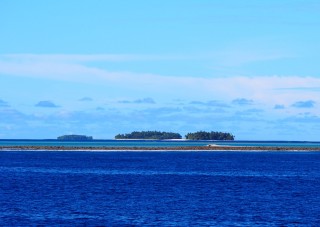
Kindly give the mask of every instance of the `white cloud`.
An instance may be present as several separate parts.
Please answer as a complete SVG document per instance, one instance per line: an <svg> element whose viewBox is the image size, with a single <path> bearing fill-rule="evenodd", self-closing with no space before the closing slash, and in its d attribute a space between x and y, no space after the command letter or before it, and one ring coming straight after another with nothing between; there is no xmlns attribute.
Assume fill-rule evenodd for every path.
<svg viewBox="0 0 320 227"><path fill-rule="evenodd" d="M98 60L99 56L74 55L69 56L61 55L44 55L44 61L42 55L28 55L22 58L20 55L2 55L0 58L0 74L17 76L22 77L33 77L54 80L69 81L88 84L106 84L121 88L118 93L122 93L128 89L134 90L157 99L164 96L174 98L182 98L188 100L208 100L213 99L228 102L240 98L248 100L253 100L255 104L259 104L268 106L272 109L277 104L289 106L293 103L302 100L313 100L318 103L320 99L318 91L315 87L320 87L320 78L315 77L285 76L258 76L254 77L236 76L224 78L220 77L205 78L193 77L178 77L157 75L148 73L118 72L113 72L85 65L80 61ZM102 55L105 59L112 58L112 55ZM297 87L304 89L296 90ZM74 59L69 61L68 58Z"/></svg>
<svg viewBox="0 0 320 227"><path fill-rule="evenodd" d="M297 54L293 52L291 48L289 49L285 47L285 43L280 42L271 37L259 37L252 37L249 39L237 39L237 41L232 42L218 50L213 57L215 63L217 68L228 68L232 71L232 68L238 68L242 66L254 63L260 62L264 62L277 60L297 58Z"/></svg>
<svg viewBox="0 0 320 227"><path fill-rule="evenodd" d="M269 61L283 59L287 58L291 58L292 56L288 54L280 53L277 51L271 51L263 50L259 51L255 50L241 49L237 48L237 49L228 50L224 50L223 52L217 54L216 61L219 65L224 66L230 66L235 67L256 62Z"/></svg>

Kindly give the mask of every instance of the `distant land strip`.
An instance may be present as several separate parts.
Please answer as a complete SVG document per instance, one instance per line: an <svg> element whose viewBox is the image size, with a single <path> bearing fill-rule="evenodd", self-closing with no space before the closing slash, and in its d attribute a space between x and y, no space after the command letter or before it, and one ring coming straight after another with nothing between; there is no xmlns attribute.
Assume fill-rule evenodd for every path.
<svg viewBox="0 0 320 227"><path fill-rule="evenodd" d="M17 151L35 151L39 150L56 151L320 151L320 147L298 147L264 146L188 146L166 147L118 147L104 146L100 147L92 146L87 147L65 146L0 146L0 151L6 151L10 150Z"/></svg>

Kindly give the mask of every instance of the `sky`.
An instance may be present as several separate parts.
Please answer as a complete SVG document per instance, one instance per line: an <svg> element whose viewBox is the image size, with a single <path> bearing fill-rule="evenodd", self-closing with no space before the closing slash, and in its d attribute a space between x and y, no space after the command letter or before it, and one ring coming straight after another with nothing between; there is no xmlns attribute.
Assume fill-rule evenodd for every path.
<svg viewBox="0 0 320 227"><path fill-rule="evenodd" d="M237 140L297 140L320 141L320 15L320 0L272 0L264 1L242 0L160 0L119 0L115 1L91 0L70 0L66 1L46 0L0 0L0 139L50 139L66 134L83 134L99 139L112 139L116 134L147 130L178 132L183 136L189 132L202 131L218 131L232 133Z"/></svg>

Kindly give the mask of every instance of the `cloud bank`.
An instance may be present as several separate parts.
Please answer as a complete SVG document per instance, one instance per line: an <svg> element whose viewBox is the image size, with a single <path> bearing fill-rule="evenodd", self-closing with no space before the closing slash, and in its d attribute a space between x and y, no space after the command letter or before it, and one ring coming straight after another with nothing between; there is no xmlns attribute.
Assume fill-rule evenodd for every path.
<svg viewBox="0 0 320 227"><path fill-rule="evenodd" d="M139 90L148 94L161 93L165 93L169 96L192 99L192 97L209 99L211 97L217 99L234 100L234 104L249 104L248 100L257 100L264 102L273 106L280 102L284 104L289 105L302 99L311 99L311 97L319 97L318 90L314 87L320 87L320 78L315 77L283 76L263 76L249 77L236 75L229 77L215 77L207 78L184 76L186 77L177 77L145 73L141 73L112 71L87 65L87 58L82 55L81 62L65 60L65 58L76 58L75 56L55 55L50 57L50 55L45 55L45 60L41 60L43 56L34 55L30 58L23 58L19 55L14 55L9 58L2 55L0 57L0 74L24 77L29 77L60 81L66 81L89 84L111 84L115 87L119 87L122 91L125 89L133 91ZM299 87L300 91L294 90L290 90ZM316 102L320 102L319 98L317 98Z"/></svg>
<svg viewBox="0 0 320 227"><path fill-rule="evenodd" d="M123 71L112 71L105 67L98 67L88 62L110 60L106 56L99 58L95 56L42 55L26 56L1 56L0 57L0 75L6 78L29 79L36 83L33 88L42 87L43 82L58 89L59 95L54 88L51 97L49 91L47 100L37 101L23 100L28 111L9 109L11 105L16 106L17 101L7 100L0 100L1 116L9 118L6 122L1 122L0 127L10 135L14 135L13 131L21 128L18 124L31 128L42 127L54 134L69 131L95 132L101 138L112 138L113 134L135 130L171 130L183 133L190 131L203 130L213 130L231 131L236 135L241 135L240 139L250 139L254 130L256 138L264 139L264 131L269 138L275 139L280 136L292 139L293 133L308 129L314 133L314 123L319 122L320 110L318 104L320 100L319 92L320 78L316 77L284 76L257 76L253 77L238 75L226 77L209 77L173 76ZM39 95L35 92L33 100L38 100ZM122 61L129 61L131 57ZM88 102L85 106L82 102Z"/></svg>

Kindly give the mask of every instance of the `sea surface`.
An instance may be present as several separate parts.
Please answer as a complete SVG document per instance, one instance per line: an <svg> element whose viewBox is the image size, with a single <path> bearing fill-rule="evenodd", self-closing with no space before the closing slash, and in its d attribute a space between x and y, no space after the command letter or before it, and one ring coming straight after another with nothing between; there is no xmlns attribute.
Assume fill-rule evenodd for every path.
<svg viewBox="0 0 320 227"><path fill-rule="evenodd" d="M105 146L114 147L166 147L189 146L205 146L209 144L223 145L228 146L280 146L284 147L288 146L293 147L320 147L320 142L312 141L238 141L240 140L233 141L229 141L199 140L195 141L191 140L111 140L102 140L80 141L64 141L52 139L38 140L29 140L13 139L9 140L4 139L0 139L0 146L55 146L78 147L101 147Z"/></svg>
<svg viewBox="0 0 320 227"><path fill-rule="evenodd" d="M320 152L169 152L91 152L23 151L0 151L0 226L170 226L319 226L320 220Z"/></svg>

